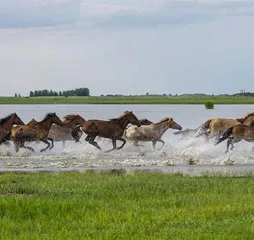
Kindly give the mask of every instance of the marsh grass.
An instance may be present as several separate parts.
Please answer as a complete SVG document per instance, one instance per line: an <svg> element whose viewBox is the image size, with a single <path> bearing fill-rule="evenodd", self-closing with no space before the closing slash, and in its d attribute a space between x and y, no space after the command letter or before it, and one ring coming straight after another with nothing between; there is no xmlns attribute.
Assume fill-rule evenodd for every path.
<svg viewBox="0 0 254 240"><path fill-rule="evenodd" d="M112 96L108 97L102 96L98 97L94 96L88 97L35 97L0 97L0 104L206 104L204 103L210 101L216 104L254 104L254 97L243 98L243 97L218 96L204 96L194 95L192 96L139 96Z"/></svg>
<svg viewBox="0 0 254 240"><path fill-rule="evenodd" d="M0 175L0 239L254 239L254 177L242 178L218 177L192 177L154 173L98 173L94 172L80 173L36 173L24 174L6 173Z"/></svg>

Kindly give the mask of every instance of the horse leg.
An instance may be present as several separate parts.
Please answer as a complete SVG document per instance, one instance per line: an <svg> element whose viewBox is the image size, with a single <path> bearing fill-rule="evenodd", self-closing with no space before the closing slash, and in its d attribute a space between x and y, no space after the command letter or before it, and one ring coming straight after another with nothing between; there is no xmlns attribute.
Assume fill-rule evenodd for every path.
<svg viewBox="0 0 254 240"><path fill-rule="evenodd" d="M123 142L122 145L116 148L118 150L122 149L126 143L126 140L121 137L116 137L116 140L122 141Z"/></svg>
<svg viewBox="0 0 254 240"><path fill-rule="evenodd" d="M62 144L62 146L65 150L65 141L63 139Z"/></svg>
<svg viewBox="0 0 254 240"><path fill-rule="evenodd" d="M156 148L155 148L157 140L153 140L152 142L153 146L153 149L156 150Z"/></svg>
<svg viewBox="0 0 254 240"><path fill-rule="evenodd" d="M157 150L160 150L164 147L165 143L162 139L158 139L157 141L162 143L162 146Z"/></svg>
<svg viewBox="0 0 254 240"><path fill-rule="evenodd" d="M50 151L54 146L54 143L53 138L48 138L49 141L51 141L51 146L49 148Z"/></svg>
<svg viewBox="0 0 254 240"><path fill-rule="evenodd" d="M46 151L50 146L50 144L47 140L43 139L41 139L39 140L43 142L48 145L47 146L47 147L40 150L40 152Z"/></svg>
<svg viewBox="0 0 254 240"><path fill-rule="evenodd" d="M15 142L14 141L14 146L16 154L18 152L20 147L19 148L19 143Z"/></svg>
<svg viewBox="0 0 254 240"><path fill-rule="evenodd" d="M89 142L91 137L88 135L87 136L85 139L85 141Z"/></svg>
<svg viewBox="0 0 254 240"><path fill-rule="evenodd" d="M104 152L110 152L116 149L116 139L112 139L113 148L106 151Z"/></svg>
<svg viewBox="0 0 254 240"><path fill-rule="evenodd" d="M230 144L231 146L231 151L234 147L232 142L233 140L233 139L231 136L229 139L228 137L227 144L227 148L225 152L226 154L228 152Z"/></svg>
<svg viewBox="0 0 254 240"><path fill-rule="evenodd" d="M133 145L134 146L144 146L140 144L138 144L138 140L134 140Z"/></svg>
<svg viewBox="0 0 254 240"><path fill-rule="evenodd" d="M92 145L96 147L97 149L101 150L101 149L97 142L96 142L93 140L97 137L96 136L92 137L94 136L89 136L89 138L88 137L87 135L86 139L86 141L87 141ZM88 141L87 138L90 139Z"/></svg>
<svg viewBox="0 0 254 240"><path fill-rule="evenodd" d="M25 142L21 142L19 145L20 148L24 148L29 150L33 152L34 152L34 149L31 147L23 145L25 144Z"/></svg>

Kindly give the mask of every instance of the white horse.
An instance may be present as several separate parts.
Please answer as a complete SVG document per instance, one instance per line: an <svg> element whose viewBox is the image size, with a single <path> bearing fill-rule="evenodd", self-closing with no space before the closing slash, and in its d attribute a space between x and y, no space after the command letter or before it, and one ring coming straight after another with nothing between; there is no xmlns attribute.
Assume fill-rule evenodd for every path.
<svg viewBox="0 0 254 240"><path fill-rule="evenodd" d="M165 142L161 139L162 136L169 128L181 130L182 128L181 126L174 121L173 122L173 118L166 118L158 122L148 125L142 125L139 127L135 126L131 126L125 130L125 137L130 140L134 140L133 141L134 146L139 146L138 143L140 141L152 141L153 145L154 150L155 148L156 142L158 141L162 143L162 147L160 149L164 146Z"/></svg>

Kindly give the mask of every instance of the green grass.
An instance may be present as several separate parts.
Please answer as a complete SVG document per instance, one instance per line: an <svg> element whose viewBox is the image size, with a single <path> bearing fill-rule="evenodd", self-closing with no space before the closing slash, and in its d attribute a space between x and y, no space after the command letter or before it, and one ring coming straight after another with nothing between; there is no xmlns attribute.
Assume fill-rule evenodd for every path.
<svg viewBox="0 0 254 240"><path fill-rule="evenodd" d="M154 173L135 173L131 174L119 173L100 173L96 172L74 173L36 173L24 174L6 173L0 175L0 239L196 239L254 239L254 177L242 178L218 177L192 177Z"/></svg>
<svg viewBox="0 0 254 240"><path fill-rule="evenodd" d="M237 97L215 96L197 96L193 95L193 96L184 97L170 96L131 96L109 97L56 97L0 97L0 104L203 104L206 102L210 101L216 104L254 104L254 97L242 98L244 97Z"/></svg>

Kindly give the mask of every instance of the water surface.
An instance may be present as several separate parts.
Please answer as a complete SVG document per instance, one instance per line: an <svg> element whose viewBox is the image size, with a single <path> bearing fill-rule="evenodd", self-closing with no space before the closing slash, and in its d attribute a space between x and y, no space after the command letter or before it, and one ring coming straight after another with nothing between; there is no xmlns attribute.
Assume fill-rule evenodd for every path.
<svg viewBox="0 0 254 240"><path fill-rule="evenodd" d="M235 145L234 151L224 154L226 146L226 141L215 147L213 141L207 142L202 138L196 139L192 138L188 139L183 139L178 135L173 135L174 130L170 129L164 134L163 138L166 143L162 150L153 151L151 142L142 143L142 147L134 147L129 141L122 150L109 153L100 152L92 146L84 142L84 134L82 140L83 144L76 144L73 142L67 142L64 150L60 141L55 144L55 148L48 152L40 153L39 150L45 146L43 143L30 143L31 146L35 148L36 152L32 154L29 150L21 149L19 153L15 153L12 145L8 147L0 145L0 171L11 170L67 170L102 169L151 169L163 171L188 171L195 168L197 172L218 171L234 171L238 170L247 174L253 171L254 155L251 149L253 145L252 143L241 142ZM15 112L21 117L24 122L27 122L34 118L41 121L47 112L56 112L60 118L70 113L79 114L86 119L106 119L118 117L126 110L132 110L138 118L147 118L152 121L159 121L165 117L173 117L176 122L182 125L183 129L188 128L196 128L210 118L216 117L239 118L254 110L254 105L215 105L215 109L207 111L203 105L96 105L92 105L80 104L78 105L0 105L0 118L4 117L10 113ZM98 139L98 142L104 150L110 149L112 146L111 141L106 139Z"/></svg>

